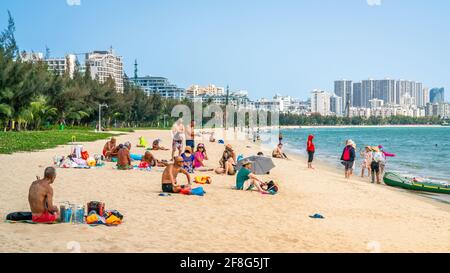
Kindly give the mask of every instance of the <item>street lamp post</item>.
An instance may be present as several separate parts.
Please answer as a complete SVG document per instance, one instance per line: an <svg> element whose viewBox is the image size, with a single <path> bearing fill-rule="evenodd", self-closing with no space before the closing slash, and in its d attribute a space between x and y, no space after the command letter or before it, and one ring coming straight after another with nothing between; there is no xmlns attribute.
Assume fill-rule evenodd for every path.
<svg viewBox="0 0 450 273"><path fill-rule="evenodd" d="M102 131L101 118L101 109L102 107L106 107L107 109L108 105L106 104L99 104L99 121L98 128L98 132L101 132Z"/></svg>

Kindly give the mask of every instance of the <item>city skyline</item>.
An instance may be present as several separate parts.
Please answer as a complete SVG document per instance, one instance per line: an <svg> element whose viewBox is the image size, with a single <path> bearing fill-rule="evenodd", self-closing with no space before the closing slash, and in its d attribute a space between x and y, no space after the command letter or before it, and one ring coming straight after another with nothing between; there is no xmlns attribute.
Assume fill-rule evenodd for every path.
<svg viewBox="0 0 450 273"><path fill-rule="evenodd" d="M132 75L135 58L140 64L140 74L165 77L178 86L186 88L195 83L206 86L210 84L248 90L251 98L272 97L276 92L307 100L311 90L318 88L333 91L333 80L343 78L389 78L418 79L430 88L450 87L449 68L450 58L445 50L450 46L449 31L445 26L450 24L445 12L450 10L450 4L446 2L428 4L424 1L383 1L381 5L370 5L364 0L353 0L336 3L332 1L284 1L280 4L274 1L217 2L213 4L199 1L171 1L157 2L137 1L130 5L116 1L81 1L28 1L20 0L0 2L1 21L0 28L6 27L7 10L11 11L16 23L17 30L16 37L21 50L43 52L48 45L54 58L70 53L89 52L93 50L103 50L113 46L123 59L125 72ZM121 14L122 20L111 20L116 14Z"/></svg>

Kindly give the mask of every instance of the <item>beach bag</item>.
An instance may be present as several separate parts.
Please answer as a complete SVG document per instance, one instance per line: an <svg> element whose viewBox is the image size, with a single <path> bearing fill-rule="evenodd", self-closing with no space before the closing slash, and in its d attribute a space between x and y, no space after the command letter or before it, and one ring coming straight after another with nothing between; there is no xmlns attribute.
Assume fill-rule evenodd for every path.
<svg viewBox="0 0 450 273"><path fill-rule="evenodd" d="M121 224L121 218L120 220L117 216L113 215L111 215L107 218L106 219L106 225L111 226L117 225Z"/></svg>
<svg viewBox="0 0 450 273"><path fill-rule="evenodd" d="M87 204L87 211L89 214L93 211L97 214L101 216L103 216L105 212L105 204L101 202L96 201L92 201L88 203Z"/></svg>
<svg viewBox="0 0 450 273"><path fill-rule="evenodd" d="M11 213L6 216L6 220L11 221L31 221L32 219L32 213L30 212L14 212L12 213Z"/></svg>
<svg viewBox="0 0 450 273"><path fill-rule="evenodd" d="M191 192L192 195L202 196L206 193L203 188L204 187L199 187L192 189Z"/></svg>
<svg viewBox="0 0 450 273"><path fill-rule="evenodd" d="M346 161L350 161L350 148L348 147L347 146L344 150L343 156L343 160Z"/></svg>
<svg viewBox="0 0 450 273"><path fill-rule="evenodd" d="M194 178L194 182L198 184L211 184L212 180L210 176L197 176Z"/></svg>
<svg viewBox="0 0 450 273"><path fill-rule="evenodd" d="M277 184L275 182L271 181L266 184L267 186L267 191L273 194L277 193L279 189Z"/></svg>

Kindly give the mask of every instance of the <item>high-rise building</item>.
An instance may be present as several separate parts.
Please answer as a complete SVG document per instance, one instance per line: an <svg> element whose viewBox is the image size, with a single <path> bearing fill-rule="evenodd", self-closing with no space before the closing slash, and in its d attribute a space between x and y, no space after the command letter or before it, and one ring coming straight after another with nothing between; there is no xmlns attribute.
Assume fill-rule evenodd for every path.
<svg viewBox="0 0 450 273"><path fill-rule="evenodd" d="M430 101L430 90L428 88L424 88L423 91L423 105L421 106L426 106Z"/></svg>
<svg viewBox="0 0 450 273"><path fill-rule="evenodd" d="M357 83L353 83L353 107L361 107L362 105L362 83L358 82Z"/></svg>
<svg viewBox="0 0 450 273"><path fill-rule="evenodd" d="M376 82L372 79L367 79L369 80L364 80L362 81L361 90L361 106L366 108L370 107L370 103L369 101L374 98L374 82Z"/></svg>
<svg viewBox="0 0 450 273"><path fill-rule="evenodd" d="M342 107L343 101L342 103L342 98L333 94L333 95L330 96L330 111L338 116L342 116L343 114Z"/></svg>
<svg viewBox="0 0 450 273"><path fill-rule="evenodd" d="M395 80L387 79L383 79L385 80L375 80L373 83L373 98L371 99L380 99L384 101L385 103L390 104L395 104Z"/></svg>
<svg viewBox="0 0 450 273"><path fill-rule="evenodd" d="M175 85L170 83L167 78L159 77L146 76L144 77L139 77L133 78L132 82L137 86L141 87L148 95L152 95L157 94L164 98L169 99L183 100L186 96L186 89L180 88Z"/></svg>
<svg viewBox="0 0 450 273"><path fill-rule="evenodd" d="M317 113L321 115L325 116L329 115L330 111L330 100L331 94L325 91L317 90L318 89L311 91L311 112L313 113Z"/></svg>
<svg viewBox="0 0 450 273"><path fill-rule="evenodd" d="M86 66L89 66L90 71L92 79L96 79L103 84L109 77L113 79L115 83L116 89L119 92L123 92L124 89L123 78L124 73L123 68L122 57L115 54L112 48L108 51L95 51L91 53L87 53L85 60Z"/></svg>
<svg viewBox="0 0 450 273"><path fill-rule="evenodd" d="M441 103L445 101L445 92L444 88L434 88L430 90L430 102L433 103Z"/></svg>
<svg viewBox="0 0 450 273"><path fill-rule="evenodd" d="M344 80L338 80L334 82L334 91L335 95L342 98L342 104L341 109L342 107L342 113L348 108L346 107L351 107L353 104L353 85L351 80L347 80L343 79Z"/></svg>

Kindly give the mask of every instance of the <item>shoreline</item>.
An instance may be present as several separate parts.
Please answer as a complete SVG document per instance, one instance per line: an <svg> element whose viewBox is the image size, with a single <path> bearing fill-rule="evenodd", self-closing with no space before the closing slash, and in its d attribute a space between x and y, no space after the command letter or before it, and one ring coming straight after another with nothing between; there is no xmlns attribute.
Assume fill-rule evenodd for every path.
<svg viewBox="0 0 450 273"><path fill-rule="evenodd" d="M341 129L352 128L444 128L444 126L438 125L341 125L337 126L325 125L319 125L317 126L280 126L281 129L336 129L343 128ZM269 128L275 128L273 127L266 127Z"/></svg>
<svg viewBox="0 0 450 273"><path fill-rule="evenodd" d="M103 168L83 170L73 169L57 169L57 177L54 186L56 204L64 201L79 204L94 200L105 202L107 209L117 209L125 216L123 224L114 228L64 224L48 225L37 225L0 223L0 252L68 252L67 243L75 241L80 243L82 253L112 252L227 253L318 253L366 253L375 251L370 247L375 242L381 246L376 252L450 252L450 242L442 239L442 234L447 234L450 221L448 206L444 206L436 201L414 196L401 190L359 182L357 178L347 181L339 171L318 161L315 171L307 170L305 159L298 155L291 155L289 160L274 159L275 167L269 175L261 176L264 180L273 180L280 184L280 192L272 197L255 192L239 192L231 189L235 184L235 176L224 176L211 173L196 173L196 175L210 175L214 182L209 185L202 185L207 193L204 197L177 195L166 197L157 196L161 191L161 168L155 168L150 171L119 171L113 169L113 163L108 163ZM37 152L0 155L0 166L1 180L6 181L0 194L0 214L3 218L8 212L29 210L27 196L30 183L50 164L54 155L67 154L71 145L63 145L56 148ZM169 131L152 130L128 133L116 137L119 144L129 140L133 143L132 153L142 153L146 149L134 147L140 135L144 136L149 143L156 138L162 139L162 145L167 147L171 144ZM249 156L261 151L270 156L272 150L247 140L231 140L226 142L232 144L237 153ZM216 167L224 148L222 144L208 142L205 134L201 139L195 139L205 143L209 158L207 166ZM104 141L82 143L91 154L101 151ZM159 159L168 159L170 151L157 151L153 154ZM316 213L322 214L326 219L318 220L308 217ZM179 182L185 183L185 177L179 175ZM168 229L175 231L167 233Z"/></svg>

